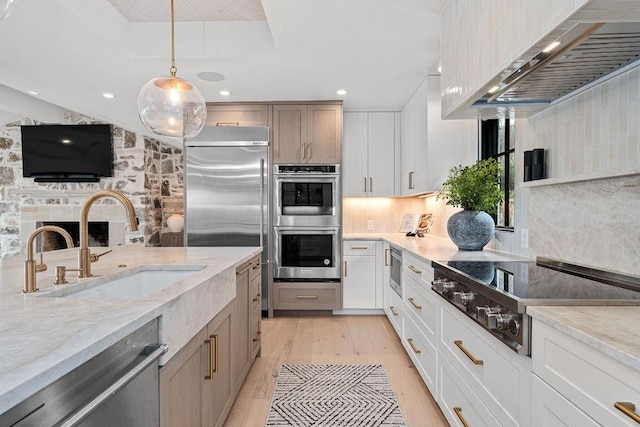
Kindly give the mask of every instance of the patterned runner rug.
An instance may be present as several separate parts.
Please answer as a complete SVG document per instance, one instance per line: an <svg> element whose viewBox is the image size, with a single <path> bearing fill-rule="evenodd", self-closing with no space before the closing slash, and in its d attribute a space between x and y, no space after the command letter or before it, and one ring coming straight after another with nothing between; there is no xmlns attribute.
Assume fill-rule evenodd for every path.
<svg viewBox="0 0 640 427"><path fill-rule="evenodd" d="M394 393L388 381L385 371L381 365L282 365L279 374L267 422L267 427L278 427L293 426L297 427L318 426L329 427L364 426L371 427L380 426L389 427L406 425Z"/></svg>

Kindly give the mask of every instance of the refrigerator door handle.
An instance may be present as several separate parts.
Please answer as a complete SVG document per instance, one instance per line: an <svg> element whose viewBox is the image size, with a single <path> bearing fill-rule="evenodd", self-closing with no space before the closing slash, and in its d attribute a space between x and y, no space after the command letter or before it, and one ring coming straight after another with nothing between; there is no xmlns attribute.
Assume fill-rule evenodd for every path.
<svg viewBox="0 0 640 427"><path fill-rule="evenodd" d="M260 215L260 224L259 222L260 228L260 246L264 248L264 213L265 205L264 201L265 191L264 175L265 169L265 159L260 157L260 198L261 202Z"/></svg>

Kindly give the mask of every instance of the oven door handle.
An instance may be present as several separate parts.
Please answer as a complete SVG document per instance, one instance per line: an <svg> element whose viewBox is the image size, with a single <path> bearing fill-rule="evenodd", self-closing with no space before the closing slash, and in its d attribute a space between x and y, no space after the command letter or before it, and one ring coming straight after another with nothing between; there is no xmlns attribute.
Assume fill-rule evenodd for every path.
<svg viewBox="0 0 640 427"><path fill-rule="evenodd" d="M138 364L128 371L123 376L92 400L77 411L60 426L63 427L71 427L79 425L83 421L93 412L116 393L118 392L150 366L158 360L162 355L168 351L168 345L161 344Z"/></svg>

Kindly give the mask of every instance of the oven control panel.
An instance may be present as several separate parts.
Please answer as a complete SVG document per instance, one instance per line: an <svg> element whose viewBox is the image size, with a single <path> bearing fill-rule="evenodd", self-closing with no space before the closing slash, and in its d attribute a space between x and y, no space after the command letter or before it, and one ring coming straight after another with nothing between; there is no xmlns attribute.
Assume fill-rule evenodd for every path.
<svg viewBox="0 0 640 427"><path fill-rule="evenodd" d="M520 354L528 354L528 334L523 332L523 323L528 322L528 318L521 313L517 313L507 309L504 305L479 291L472 286L447 276L445 272L436 269L432 289L472 319L513 350Z"/></svg>

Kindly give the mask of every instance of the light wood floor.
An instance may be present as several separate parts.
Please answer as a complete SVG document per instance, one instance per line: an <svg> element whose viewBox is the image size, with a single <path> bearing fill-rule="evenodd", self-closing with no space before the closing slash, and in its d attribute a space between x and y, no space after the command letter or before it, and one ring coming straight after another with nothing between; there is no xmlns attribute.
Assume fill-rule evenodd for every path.
<svg viewBox="0 0 640 427"><path fill-rule="evenodd" d="M385 316L329 316L325 317L279 317L262 320L262 356L257 359L248 375L226 422L224 427L264 427L269 409L278 371L281 364L335 364L339 363L376 364L383 365L409 427L446 427L448 424L403 348L393 328Z"/></svg>

